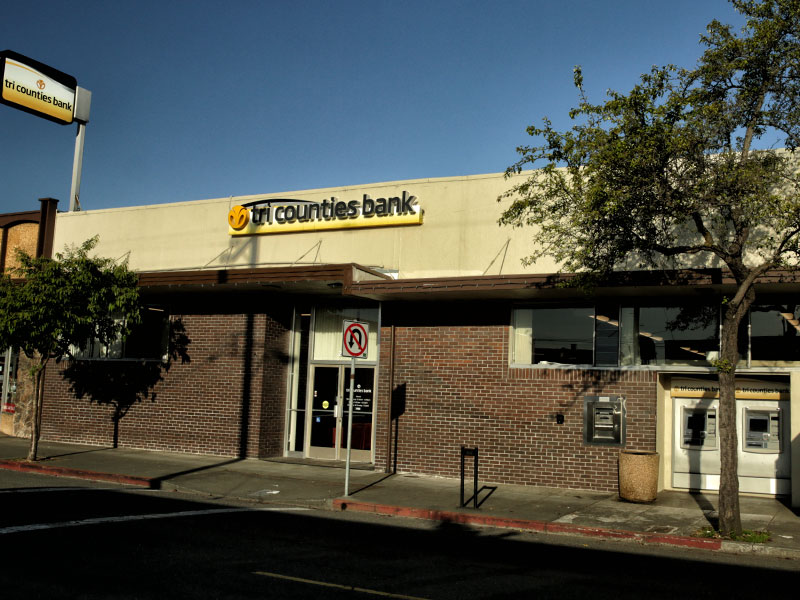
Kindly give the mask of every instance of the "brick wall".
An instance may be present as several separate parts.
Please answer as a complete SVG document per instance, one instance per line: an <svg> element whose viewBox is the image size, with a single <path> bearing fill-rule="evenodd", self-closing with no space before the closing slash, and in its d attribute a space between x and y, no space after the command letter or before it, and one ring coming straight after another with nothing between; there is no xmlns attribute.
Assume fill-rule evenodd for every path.
<svg viewBox="0 0 800 600"><path fill-rule="evenodd" d="M617 490L618 448L588 446L583 443L583 396L615 393L627 399L627 449L655 450L656 428L656 376L653 372L568 369L510 369L508 358L510 306L450 306L445 313L425 304L414 309L384 306L382 335L379 410L376 443L376 466L458 478L461 444L480 447L480 476L482 481L597 490ZM393 401L396 414L390 430L388 410ZM557 412L565 416L563 425L556 424Z"/></svg>
<svg viewBox="0 0 800 600"><path fill-rule="evenodd" d="M43 417L42 439L101 445L244 457L268 456L280 453L282 444L291 307L270 304L270 315L252 299L226 295L223 303L172 301L173 350L170 362L79 361L50 368L46 383Z"/></svg>
<svg viewBox="0 0 800 600"><path fill-rule="evenodd" d="M627 449L656 450L656 375L647 371L509 368L509 304L439 304L433 305L385 304L382 319L375 454L377 467L452 477L459 475L459 445L479 446L481 481L616 491L618 449L583 444L583 396L618 393L627 399ZM227 294L218 304L188 308L197 301L173 301L173 321L184 329L186 356L174 356L168 369L155 362L155 373L136 363L87 363L98 372L78 377L47 376L43 439L110 445L116 440L119 446L235 456L269 456L282 454L291 307L271 305L268 314L255 303L249 311L232 312L230 306L242 306L242 302ZM85 389L77 384L88 379L108 382L107 389ZM557 413L564 414L564 424L556 424ZM120 417L115 432L115 410Z"/></svg>

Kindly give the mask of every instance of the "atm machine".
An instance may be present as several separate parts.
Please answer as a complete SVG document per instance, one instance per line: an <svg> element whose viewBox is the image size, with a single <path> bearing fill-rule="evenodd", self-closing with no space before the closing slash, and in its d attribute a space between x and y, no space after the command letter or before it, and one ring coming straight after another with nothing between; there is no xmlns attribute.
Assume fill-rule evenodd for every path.
<svg viewBox="0 0 800 600"><path fill-rule="evenodd" d="M739 439L739 461L738 470L741 481L746 481L747 485L742 491L750 491L774 494L791 494L789 401L773 401L739 400L737 404L737 419Z"/></svg>
<svg viewBox="0 0 800 600"><path fill-rule="evenodd" d="M588 445L595 445L624 447L626 434L626 411L624 398L620 396L585 396L584 401L583 417L584 443Z"/></svg>
<svg viewBox="0 0 800 600"><path fill-rule="evenodd" d="M782 400L766 400L736 399L736 418L738 445L738 467L740 491L744 492L782 495L791 493L791 475L790 471L788 401ZM720 452L718 425L719 400L703 398L673 398L674 438L672 455L673 487L697 490L719 490Z"/></svg>

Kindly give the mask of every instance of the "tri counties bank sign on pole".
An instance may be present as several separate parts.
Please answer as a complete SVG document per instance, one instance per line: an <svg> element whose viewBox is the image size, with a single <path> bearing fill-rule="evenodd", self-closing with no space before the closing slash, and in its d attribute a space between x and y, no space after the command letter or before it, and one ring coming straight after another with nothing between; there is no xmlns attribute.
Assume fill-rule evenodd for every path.
<svg viewBox="0 0 800 600"><path fill-rule="evenodd" d="M400 196L373 198L368 194L363 194L362 198L344 201L334 197L320 201L311 201L292 199L272 199L260 200L232 207L228 215L229 234L233 236L254 235L387 226L422 225L423 213L415 197L404 190Z"/></svg>
<svg viewBox="0 0 800 600"><path fill-rule="evenodd" d="M2 87L0 91L0 102L13 107L61 124L69 124L73 122L77 84L76 78L10 50L0 52L0 71L2 75Z"/></svg>

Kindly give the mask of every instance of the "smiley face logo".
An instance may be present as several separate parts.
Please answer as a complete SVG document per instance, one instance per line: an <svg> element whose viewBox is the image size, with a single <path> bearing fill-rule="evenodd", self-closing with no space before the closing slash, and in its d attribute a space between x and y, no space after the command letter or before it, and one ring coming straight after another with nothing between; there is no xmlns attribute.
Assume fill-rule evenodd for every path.
<svg viewBox="0 0 800 600"><path fill-rule="evenodd" d="M244 206L237 205L231 209L228 215L228 222L231 228L237 231L244 229L249 224L249 212Z"/></svg>

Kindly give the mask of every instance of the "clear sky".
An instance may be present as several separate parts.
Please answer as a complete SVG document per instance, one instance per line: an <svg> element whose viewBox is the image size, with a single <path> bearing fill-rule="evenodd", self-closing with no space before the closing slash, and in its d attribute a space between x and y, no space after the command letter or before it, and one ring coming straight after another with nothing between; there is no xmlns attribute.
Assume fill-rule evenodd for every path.
<svg viewBox="0 0 800 600"><path fill-rule="evenodd" d="M459 1L186 0L42 1L8 5L0 22L0 49L10 49L72 75L93 95L85 147L81 202L85 210L411 179L500 172L516 160L515 147L530 142L524 128L546 116L562 127L568 125L567 112L576 102L571 70L580 63L591 100L602 101L608 88L626 91L654 64L694 65L701 52L699 37L713 18L739 25L742 21L726 0L663 0ZM58 197L60 210L67 210L76 125L63 126L0 104L0 213L37 209L39 197Z"/></svg>

